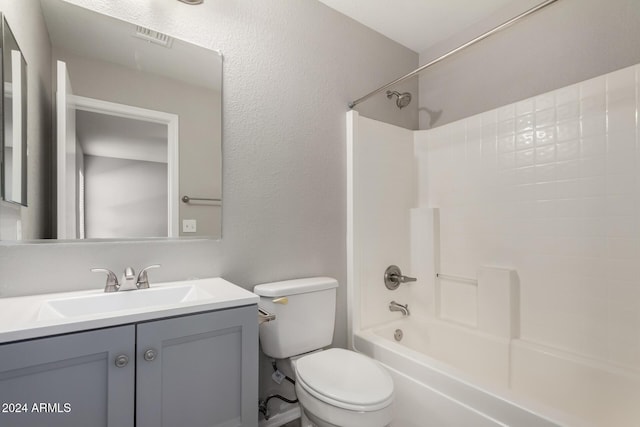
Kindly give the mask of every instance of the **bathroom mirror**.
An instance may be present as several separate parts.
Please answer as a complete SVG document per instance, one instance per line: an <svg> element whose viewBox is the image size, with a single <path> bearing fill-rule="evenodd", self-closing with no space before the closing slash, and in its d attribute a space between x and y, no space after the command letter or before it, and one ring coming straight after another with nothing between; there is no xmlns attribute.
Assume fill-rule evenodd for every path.
<svg viewBox="0 0 640 427"><path fill-rule="evenodd" d="M219 52L189 43L148 28L124 21L60 0L39 0L50 44L52 85L51 114L53 119L51 159L40 159L53 165L50 183L38 180L36 193L50 192L52 202L45 209L50 222L51 235L34 237L68 240L79 239L117 239L196 237L219 238L221 234L221 104L222 58ZM29 229L23 218L22 229Z"/></svg>
<svg viewBox="0 0 640 427"><path fill-rule="evenodd" d="M3 83L2 124L2 148L0 156L1 162L2 179L1 194L4 201L13 203L18 205L27 206L27 91L26 79L27 66L19 46L4 16L2 16L2 79Z"/></svg>

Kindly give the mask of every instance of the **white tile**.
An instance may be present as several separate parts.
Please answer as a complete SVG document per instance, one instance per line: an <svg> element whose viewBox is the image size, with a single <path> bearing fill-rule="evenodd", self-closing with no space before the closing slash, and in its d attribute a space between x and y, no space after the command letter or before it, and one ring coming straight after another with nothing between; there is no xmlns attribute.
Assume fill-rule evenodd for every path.
<svg viewBox="0 0 640 427"><path fill-rule="evenodd" d="M556 182L556 193L558 198L563 199L577 197L581 196L582 185L581 184L581 180L576 179L570 180L560 181Z"/></svg>
<svg viewBox="0 0 640 427"><path fill-rule="evenodd" d="M635 175L631 174L609 174L606 178L606 191L607 195L627 195L632 198L636 192L637 188L636 183L636 179Z"/></svg>
<svg viewBox="0 0 640 427"><path fill-rule="evenodd" d="M556 111L558 121L563 121L579 119L580 115L580 103L576 101L577 102L572 102L558 106Z"/></svg>
<svg viewBox="0 0 640 427"><path fill-rule="evenodd" d="M636 162L635 158L621 153L609 152L606 158L606 167L607 173L631 173L635 172Z"/></svg>
<svg viewBox="0 0 640 427"><path fill-rule="evenodd" d="M606 92L606 76L600 76L595 78L585 81L579 84L581 93L581 99L584 99L592 97L597 97L604 96Z"/></svg>
<svg viewBox="0 0 640 427"><path fill-rule="evenodd" d="M588 177L604 175L606 170L606 162L603 156L595 156L587 157L580 159L580 177ZM583 143L582 148L582 154L585 155L585 146Z"/></svg>
<svg viewBox="0 0 640 427"><path fill-rule="evenodd" d="M601 156L605 154L607 149L607 140L606 136L602 135L603 136L595 136L583 137L581 140L581 155L584 157Z"/></svg>
<svg viewBox="0 0 640 427"><path fill-rule="evenodd" d="M635 86L636 84L635 71L634 67L629 67L614 72L607 75L606 79L607 85L607 95L608 101L615 101L627 98L635 98Z"/></svg>
<svg viewBox="0 0 640 427"><path fill-rule="evenodd" d="M500 154L498 157L498 169L510 169L515 167L515 152L510 152L512 153L508 153Z"/></svg>
<svg viewBox="0 0 640 427"><path fill-rule="evenodd" d="M536 174L535 167L532 166L528 167L519 168L514 170L515 174L513 181L514 185L519 185L532 184L536 182Z"/></svg>
<svg viewBox="0 0 640 427"><path fill-rule="evenodd" d="M556 173L555 175L556 165L554 164L547 164L543 165L536 165L536 182L538 183L553 182L556 178Z"/></svg>
<svg viewBox="0 0 640 427"><path fill-rule="evenodd" d="M556 121L555 116L556 118L556 112L555 108L550 108L552 109L547 109L536 112L535 119L537 129L538 128L546 127L554 125Z"/></svg>
<svg viewBox="0 0 640 427"><path fill-rule="evenodd" d="M580 153L580 140L573 140L568 142L560 143L556 144L556 153L558 161L575 160L579 159Z"/></svg>
<svg viewBox="0 0 640 427"><path fill-rule="evenodd" d="M536 205L536 217L541 218L552 218L557 216L558 212L557 205L557 201L553 200L537 200Z"/></svg>
<svg viewBox="0 0 640 427"><path fill-rule="evenodd" d="M515 129L515 119L511 119L507 120L498 122L498 137L500 137L509 134L514 133Z"/></svg>
<svg viewBox="0 0 640 427"><path fill-rule="evenodd" d="M607 258L632 259L637 259L639 254L640 246L638 239L620 238L607 238ZM639 307L640 309L640 301L638 301Z"/></svg>
<svg viewBox="0 0 640 427"><path fill-rule="evenodd" d="M550 182L540 182L536 184L536 190L537 194L536 199L539 200L552 200L558 198L557 183L552 181Z"/></svg>
<svg viewBox="0 0 640 427"><path fill-rule="evenodd" d="M607 120L606 115L603 111L582 117L581 128L581 133L583 137L591 137L593 136L602 137L606 134L607 128Z"/></svg>
<svg viewBox="0 0 640 427"><path fill-rule="evenodd" d="M545 94L535 97L535 107L536 111L545 110L555 107L555 92L550 92Z"/></svg>
<svg viewBox="0 0 640 427"><path fill-rule="evenodd" d="M615 133L634 132L636 128L636 112L635 101L630 103L617 104L613 106L609 106L607 113L607 131L610 133Z"/></svg>
<svg viewBox="0 0 640 427"><path fill-rule="evenodd" d="M515 116L515 104L512 104L505 106L498 109L497 110L498 121L504 121L509 119L513 119Z"/></svg>
<svg viewBox="0 0 640 427"><path fill-rule="evenodd" d="M591 217L600 218L606 216L606 200L603 194L599 196L595 196L589 197L582 199L583 209L583 216L587 217ZM605 227L609 228L609 223L607 223Z"/></svg>
<svg viewBox="0 0 640 427"><path fill-rule="evenodd" d="M516 134L516 150L520 150L525 149L532 148L534 144L534 134L533 130L528 132L520 133Z"/></svg>
<svg viewBox="0 0 640 427"><path fill-rule="evenodd" d="M551 162L555 161L556 153L556 147L553 145L549 145L536 148L535 163L538 164L542 164Z"/></svg>
<svg viewBox="0 0 640 427"><path fill-rule="evenodd" d="M484 113L480 117L481 126L480 137L468 131L478 119L463 121L467 136L448 130L442 145L429 146L429 160L425 179L429 180L428 202L441 204L443 217L441 254L443 265L451 271L463 272L472 277L479 265L503 265L517 268L522 284L522 332L527 338L595 358L606 358L617 363L640 363L640 350L626 338L634 334L640 343L639 324L634 331L630 329L630 314L622 310L608 319L607 308L610 300L640 304L640 285L635 293L612 285L613 281L637 284L640 271L640 154L636 117L638 105L638 66L615 75L597 78ZM452 319L474 325L473 295L457 295L457 289L447 294L446 311ZM478 309L478 323L483 311Z"/></svg>
<svg viewBox="0 0 640 427"><path fill-rule="evenodd" d="M516 115L519 116L528 115L534 111L534 98L530 98L516 103L515 109L516 107Z"/></svg>
<svg viewBox="0 0 640 427"><path fill-rule="evenodd" d="M559 180L568 180L580 178L581 174L580 161L576 160L569 161L564 161L556 163L555 169L556 173L555 177Z"/></svg>
<svg viewBox="0 0 640 427"><path fill-rule="evenodd" d="M568 121L570 122L565 122L558 125L556 129L557 135L557 141L564 141L578 138L580 135L580 123L577 121Z"/></svg>
<svg viewBox="0 0 640 427"><path fill-rule="evenodd" d="M607 196L607 216L611 217L624 216L628 216L637 215L638 211L635 200L629 198L625 196L615 195L613 196Z"/></svg>
<svg viewBox="0 0 640 427"><path fill-rule="evenodd" d="M514 151L515 149L515 135L513 134L508 134L510 135L503 136L497 139L498 152L502 153Z"/></svg>
<svg viewBox="0 0 640 427"><path fill-rule="evenodd" d="M587 177L580 180L580 188L577 194L583 197L598 197L606 195L606 181L605 176L601 176Z"/></svg>
<svg viewBox="0 0 640 427"><path fill-rule="evenodd" d="M586 117L595 114L603 114L606 110L606 96L604 92L600 94L581 99L580 104L581 116Z"/></svg>
<svg viewBox="0 0 640 427"><path fill-rule="evenodd" d="M534 129L534 124L535 119L533 114L528 114L521 116L517 117L516 122L516 132L523 132L530 131Z"/></svg>
<svg viewBox="0 0 640 427"><path fill-rule="evenodd" d="M526 149L528 150L518 151L515 154L515 167L532 166L535 162L535 149Z"/></svg>
<svg viewBox="0 0 640 427"><path fill-rule="evenodd" d="M557 90L556 93L556 104L557 106L569 103L578 101L580 97L580 90L579 85L573 85Z"/></svg>
<svg viewBox="0 0 640 427"><path fill-rule="evenodd" d="M551 126L550 127L542 128L537 129L535 133L535 142L537 146L551 144L555 143L556 138L555 137L555 127Z"/></svg>

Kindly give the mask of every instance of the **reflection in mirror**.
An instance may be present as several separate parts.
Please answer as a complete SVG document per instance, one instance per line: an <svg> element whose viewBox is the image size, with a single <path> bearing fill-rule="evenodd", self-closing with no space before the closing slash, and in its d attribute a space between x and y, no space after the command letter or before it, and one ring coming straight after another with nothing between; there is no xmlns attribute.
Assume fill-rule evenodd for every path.
<svg viewBox="0 0 640 427"><path fill-rule="evenodd" d="M57 237L63 239L86 238L126 238L192 236L220 236L221 104L221 56L216 52L198 47L146 28L95 13L59 0L42 0L42 8L52 47L52 56L56 62L57 144ZM182 203L179 198L185 195L213 199L202 203ZM184 223L191 224L195 221L195 232L185 232Z"/></svg>
<svg viewBox="0 0 640 427"><path fill-rule="evenodd" d="M37 180L36 192L50 194L50 202L43 210L53 231L47 235L28 234L30 238L85 239L113 239L221 236L221 95L222 57L218 52L188 43L147 28L106 16L62 0L39 0L45 27L31 31L48 36L49 44L37 43L43 57L51 57L48 70L33 70L38 75L52 75L49 91L38 91L37 99L51 110L43 115L54 117L52 133L54 141L43 141L44 145L51 147L50 172L39 175L52 178ZM15 233L2 232L7 217L0 208L0 238L11 238ZM22 210L22 227L29 229ZM186 196L191 198L188 203L180 200ZM44 79L38 83L48 84Z"/></svg>
<svg viewBox="0 0 640 427"><path fill-rule="evenodd" d="M2 163L2 196L3 200L27 207L27 106L26 63L16 40L4 16L2 22L2 78L4 90L2 110L3 110L3 132Z"/></svg>

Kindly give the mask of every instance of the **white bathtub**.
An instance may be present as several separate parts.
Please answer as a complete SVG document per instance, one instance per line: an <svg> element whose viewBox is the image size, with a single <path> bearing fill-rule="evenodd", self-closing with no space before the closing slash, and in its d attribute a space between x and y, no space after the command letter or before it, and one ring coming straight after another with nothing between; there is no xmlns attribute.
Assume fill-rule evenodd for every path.
<svg viewBox="0 0 640 427"><path fill-rule="evenodd" d="M466 327L432 319L419 321L409 318L354 333L353 344L355 349L377 360L390 370L396 386L395 427L454 426L514 426L535 427L564 425L571 426L639 426L640 415L638 389L639 379L625 371L617 372L594 362L518 340L507 341ZM395 341L394 334L397 329L403 330L403 339L399 342Z"/></svg>

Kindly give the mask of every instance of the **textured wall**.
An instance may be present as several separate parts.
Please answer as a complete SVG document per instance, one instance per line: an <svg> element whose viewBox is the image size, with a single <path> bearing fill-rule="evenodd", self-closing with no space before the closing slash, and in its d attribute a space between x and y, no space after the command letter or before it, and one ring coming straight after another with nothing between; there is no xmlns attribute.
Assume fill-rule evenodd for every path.
<svg viewBox="0 0 640 427"><path fill-rule="evenodd" d="M420 128L424 129L444 124L625 67L640 62L640 49L636 46L640 36L640 0L560 0L501 32L453 56L423 73L420 78ZM484 21L420 54L420 60L423 64L464 43L540 2L540 0L519 0ZM430 126L431 117L425 109L441 112L439 119Z"/></svg>
<svg viewBox="0 0 640 427"><path fill-rule="evenodd" d="M151 274L152 281L219 275L248 288L259 282L313 275L330 275L340 280L336 345L346 345L345 174L345 114L347 102L417 67L417 55L314 0L236 0L208 0L201 6L189 6L174 0L73 0L78 4L160 30L207 47L220 49L224 56L223 97L223 239L219 241L176 241L158 242L5 244L0 247L0 296L68 289L97 288L103 286L103 277L90 274L89 267L105 267L120 271L129 264L136 268L157 262L164 266ZM362 106L362 114L417 129L417 120L409 119L382 95Z"/></svg>

